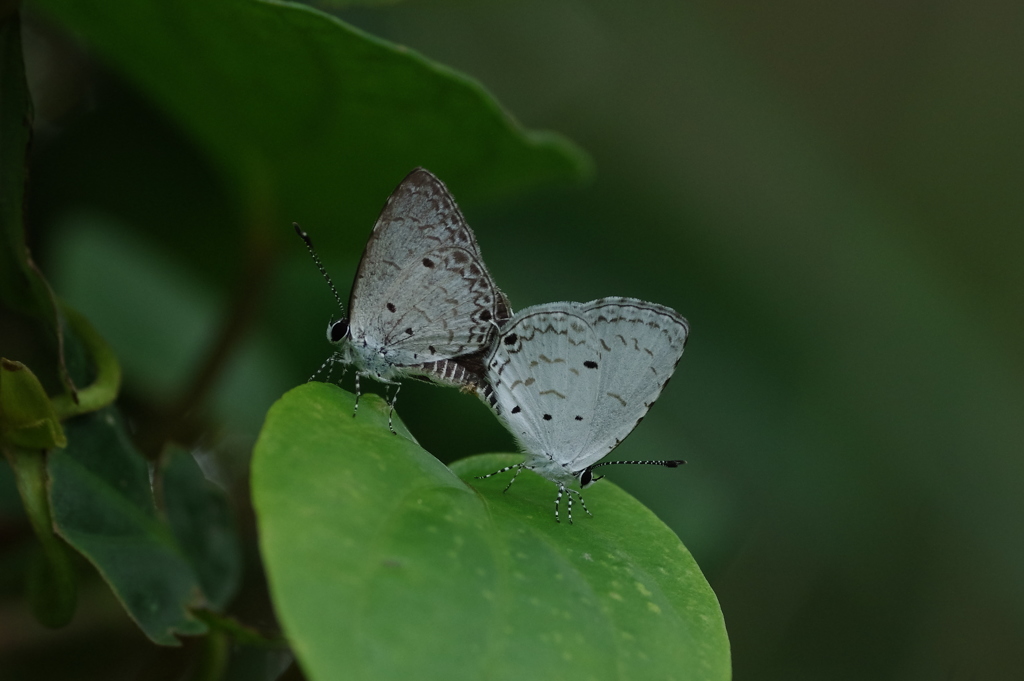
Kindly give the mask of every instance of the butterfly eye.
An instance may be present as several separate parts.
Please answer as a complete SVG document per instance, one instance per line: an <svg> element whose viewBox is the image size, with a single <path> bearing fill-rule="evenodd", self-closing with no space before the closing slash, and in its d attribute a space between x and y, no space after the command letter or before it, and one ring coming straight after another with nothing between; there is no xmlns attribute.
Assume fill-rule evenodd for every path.
<svg viewBox="0 0 1024 681"><path fill-rule="evenodd" d="M584 469L580 475L580 482L581 488L585 488L593 482L592 475L592 471L590 467Z"/></svg>
<svg viewBox="0 0 1024 681"><path fill-rule="evenodd" d="M348 334L349 328L349 323L347 319L342 319L338 321L333 322L329 325L327 335L330 342L335 343L339 342Z"/></svg>

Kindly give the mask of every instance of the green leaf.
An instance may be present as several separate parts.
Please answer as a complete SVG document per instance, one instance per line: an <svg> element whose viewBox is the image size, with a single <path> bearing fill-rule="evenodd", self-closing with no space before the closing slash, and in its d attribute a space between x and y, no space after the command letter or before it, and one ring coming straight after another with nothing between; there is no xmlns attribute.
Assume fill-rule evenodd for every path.
<svg viewBox="0 0 1024 681"><path fill-rule="evenodd" d="M588 490L587 500L596 516L558 525L553 518L554 485L531 473L523 473L508 494L501 494L506 481L472 479L522 457L492 454L461 461L454 468L463 480L412 441L388 433L385 404L369 395L362 398L357 418L351 418L352 396L331 385L310 383L288 392L269 412L254 455L252 484L262 551L276 609L289 640L309 679L513 679L582 678L729 679L729 646L718 602L689 552L666 526L626 493L606 481Z"/></svg>
<svg viewBox="0 0 1024 681"><path fill-rule="evenodd" d="M193 456L186 450L172 446L165 454L160 477L163 507L172 529L186 557L191 564L210 605L216 609L222 609L235 594L240 583L242 566L241 548L225 492L206 478Z"/></svg>
<svg viewBox="0 0 1024 681"><path fill-rule="evenodd" d="M207 626L188 612L188 608L205 605L197 578L169 528L158 515L151 489L148 464L131 443L115 410L108 408L66 421L65 427L69 443L66 449L52 451L49 457L50 500L56 530L65 540L89 559L108 583L129 614L151 640L162 645L180 645L174 634L203 634Z"/></svg>
<svg viewBox="0 0 1024 681"><path fill-rule="evenodd" d="M554 134L527 132L475 81L404 48L370 36L325 13L303 5L262 0L215 0L168 4L163 0L35 0L34 5L75 33L138 86L207 150L248 212L243 223L281 240L292 238L285 226L295 219L316 230L322 245L359 246L387 194L412 167L424 165L445 179L462 201L472 201L552 181L578 179L589 171L589 162L575 146ZM324 227L340 223L347 228L324 233Z"/></svg>

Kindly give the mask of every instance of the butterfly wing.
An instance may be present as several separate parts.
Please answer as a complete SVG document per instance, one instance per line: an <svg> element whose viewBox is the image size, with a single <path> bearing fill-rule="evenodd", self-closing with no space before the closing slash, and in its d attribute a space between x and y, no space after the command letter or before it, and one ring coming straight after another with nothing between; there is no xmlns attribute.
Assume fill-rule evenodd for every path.
<svg viewBox="0 0 1024 681"><path fill-rule="evenodd" d="M406 177L389 198L371 234L358 269L350 300L350 323L354 333L372 336L387 346L389 362L398 366L414 366L474 353L487 348L496 329L511 316L507 300L494 283L483 262L473 234L443 183L425 169L416 169Z"/></svg>
<svg viewBox="0 0 1024 681"><path fill-rule="evenodd" d="M484 396L526 452L541 461L563 462L572 460L580 452L587 450L600 386L602 354L598 336L580 312L578 303L552 303L524 309L503 328L488 360Z"/></svg>
<svg viewBox="0 0 1024 681"><path fill-rule="evenodd" d="M603 355L600 370L600 384L597 390L591 427L594 434L590 446L569 463L572 470L579 471L603 458L623 440L643 418L665 387L683 353L689 329L687 320L668 307L629 298L605 298L582 304L580 313L592 329Z"/></svg>

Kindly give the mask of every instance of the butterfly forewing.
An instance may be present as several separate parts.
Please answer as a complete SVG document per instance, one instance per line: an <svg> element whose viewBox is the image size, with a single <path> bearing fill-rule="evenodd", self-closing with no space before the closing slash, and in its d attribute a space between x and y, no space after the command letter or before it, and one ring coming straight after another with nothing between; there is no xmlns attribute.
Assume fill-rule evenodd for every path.
<svg viewBox="0 0 1024 681"><path fill-rule="evenodd" d="M427 170L417 169L408 175L390 197L375 226L360 263L350 299L350 322L355 340L362 336L371 336L388 346L390 362L399 366L411 366L481 351L510 315L507 299L494 284L482 260L474 237L445 186Z"/></svg>
<svg viewBox="0 0 1024 681"><path fill-rule="evenodd" d="M425 254L419 267L414 263L402 281L401 295L393 295L379 316L380 330L386 343L392 348L394 361L404 365L453 357L474 352L487 345L501 323L506 321L508 314L503 295L495 286L478 259L473 258L470 251L457 247L443 247Z"/></svg>
<svg viewBox="0 0 1024 681"><path fill-rule="evenodd" d="M599 391L602 353L598 338L586 319L576 314L572 304L555 303L533 307L517 316L497 338L487 368L487 375L493 394L491 401L499 415L528 454L555 460L567 460L587 450Z"/></svg>
<svg viewBox="0 0 1024 681"><path fill-rule="evenodd" d="M664 306L628 298L607 298L584 304L581 313L592 329L601 347L603 360L600 366L600 385L597 391L592 427L599 435L588 450L583 451L569 463L572 469L581 470L603 458L623 440L643 418L660 394L682 355L688 332L688 323L678 313Z"/></svg>

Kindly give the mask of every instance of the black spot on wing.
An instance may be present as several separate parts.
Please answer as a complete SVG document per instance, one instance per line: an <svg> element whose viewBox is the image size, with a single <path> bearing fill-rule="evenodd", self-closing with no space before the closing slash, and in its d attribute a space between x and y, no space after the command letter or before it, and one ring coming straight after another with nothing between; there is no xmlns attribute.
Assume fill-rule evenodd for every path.
<svg viewBox="0 0 1024 681"><path fill-rule="evenodd" d="M517 334L513 333L505 337L503 341L505 345L514 345L518 340Z"/></svg>
<svg viewBox="0 0 1024 681"><path fill-rule="evenodd" d="M598 368L598 364L596 362L589 360L585 361L584 364L585 368L594 369Z"/></svg>
<svg viewBox="0 0 1024 681"><path fill-rule="evenodd" d="M389 311L393 313L397 310L395 306L392 302L387 302L386 306Z"/></svg>
<svg viewBox="0 0 1024 681"><path fill-rule="evenodd" d="M544 414L543 417L543 419L547 421L552 419L552 415L548 414Z"/></svg>

